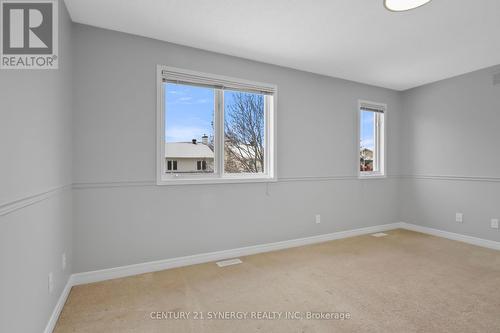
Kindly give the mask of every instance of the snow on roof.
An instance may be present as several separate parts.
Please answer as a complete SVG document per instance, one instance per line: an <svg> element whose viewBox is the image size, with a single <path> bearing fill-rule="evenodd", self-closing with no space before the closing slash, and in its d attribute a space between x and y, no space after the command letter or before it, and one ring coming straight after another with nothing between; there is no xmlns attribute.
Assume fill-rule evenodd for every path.
<svg viewBox="0 0 500 333"><path fill-rule="evenodd" d="M256 154L255 149L252 145L241 143L236 146L232 145L228 145L228 147L227 148L231 150L235 155L240 156L243 158L250 159L254 159Z"/></svg>
<svg viewBox="0 0 500 333"><path fill-rule="evenodd" d="M174 142L170 143L165 143L165 157L170 158L214 158L214 154L212 150L206 145L202 143L198 143L194 144L191 142Z"/></svg>

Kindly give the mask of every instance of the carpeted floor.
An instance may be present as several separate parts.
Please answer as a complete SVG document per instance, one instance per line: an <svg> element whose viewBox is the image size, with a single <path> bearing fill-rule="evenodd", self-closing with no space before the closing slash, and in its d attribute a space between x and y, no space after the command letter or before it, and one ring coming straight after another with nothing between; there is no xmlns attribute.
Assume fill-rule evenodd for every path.
<svg viewBox="0 0 500 333"><path fill-rule="evenodd" d="M388 236L378 238L368 235L241 258L244 264L220 268L213 263L204 264L73 287L56 327L55 333L72 332L176 332L399 332L500 332L500 252L400 229L387 232ZM307 318L313 314L324 319Z"/></svg>

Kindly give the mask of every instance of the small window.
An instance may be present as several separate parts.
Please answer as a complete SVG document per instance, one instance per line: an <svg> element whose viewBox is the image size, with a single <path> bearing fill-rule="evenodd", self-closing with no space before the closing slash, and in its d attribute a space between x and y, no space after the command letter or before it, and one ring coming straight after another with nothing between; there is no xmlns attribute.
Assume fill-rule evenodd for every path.
<svg viewBox="0 0 500 333"><path fill-rule="evenodd" d="M385 140L384 119L386 112L386 107L384 104L380 104L361 101L359 107L359 172L360 176L381 176L385 175Z"/></svg>
<svg viewBox="0 0 500 333"><path fill-rule="evenodd" d="M158 144L159 150L158 169L168 171L160 174L157 184L257 181L275 181L275 142L274 138L275 118L275 101L276 87L272 85L252 82L209 74L192 72L158 65L158 118L160 131ZM173 165L173 161L179 161L178 167Z"/></svg>
<svg viewBox="0 0 500 333"><path fill-rule="evenodd" d="M167 171L176 171L177 169L177 161L168 160L167 163Z"/></svg>
<svg viewBox="0 0 500 333"><path fill-rule="evenodd" d="M200 171L206 171L207 169L207 161L203 160L204 161L197 161L197 170Z"/></svg>

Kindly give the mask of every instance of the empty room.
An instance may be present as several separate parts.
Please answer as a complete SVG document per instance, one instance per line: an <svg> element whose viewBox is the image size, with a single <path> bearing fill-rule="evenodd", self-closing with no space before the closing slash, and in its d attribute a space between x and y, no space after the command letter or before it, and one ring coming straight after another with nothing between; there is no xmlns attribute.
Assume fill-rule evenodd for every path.
<svg viewBox="0 0 500 333"><path fill-rule="evenodd" d="M0 0L0 333L71 333L366 332L500 332L500 0L491 0L79 0Z"/></svg>

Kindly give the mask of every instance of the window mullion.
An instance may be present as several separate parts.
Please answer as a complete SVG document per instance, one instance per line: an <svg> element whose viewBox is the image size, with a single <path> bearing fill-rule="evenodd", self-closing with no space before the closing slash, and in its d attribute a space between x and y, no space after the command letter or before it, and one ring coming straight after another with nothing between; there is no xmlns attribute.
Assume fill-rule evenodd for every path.
<svg viewBox="0 0 500 333"><path fill-rule="evenodd" d="M381 141L382 137L381 124L381 119L382 115L381 113L377 113L377 120L376 124L377 128L376 136L377 146L377 172L382 173L382 152Z"/></svg>
<svg viewBox="0 0 500 333"><path fill-rule="evenodd" d="M224 173L224 93L222 89L215 89L216 105L215 130L215 145L217 165L217 173L219 177L222 177Z"/></svg>

